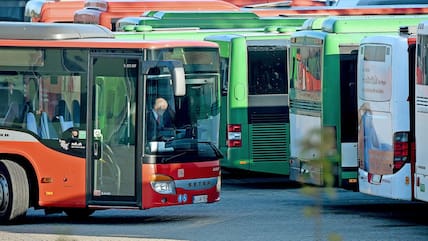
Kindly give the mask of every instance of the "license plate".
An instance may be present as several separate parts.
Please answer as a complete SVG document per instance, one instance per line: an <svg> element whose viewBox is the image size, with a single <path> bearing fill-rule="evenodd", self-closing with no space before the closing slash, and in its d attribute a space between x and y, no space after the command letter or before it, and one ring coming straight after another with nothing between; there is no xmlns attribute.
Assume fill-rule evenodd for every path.
<svg viewBox="0 0 428 241"><path fill-rule="evenodd" d="M373 174L372 178L371 183L376 184L380 184L381 182L381 175L379 175Z"/></svg>
<svg viewBox="0 0 428 241"><path fill-rule="evenodd" d="M193 196L193 203L207 203L208 199L208 195L196 195L198 196Z"/></svg>

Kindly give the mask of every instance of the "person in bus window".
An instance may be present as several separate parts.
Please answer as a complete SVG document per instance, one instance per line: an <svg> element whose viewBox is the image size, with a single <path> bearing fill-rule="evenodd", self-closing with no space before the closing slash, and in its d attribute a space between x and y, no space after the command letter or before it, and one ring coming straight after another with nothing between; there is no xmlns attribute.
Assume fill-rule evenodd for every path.
<svg viewBox="0 0 428 241"><path fill-rule="evenodd" d="M148 114L147 121L147 134L148 140L158 140L161 136L160 132L164 130L173 128L173 123L172 116L168 107L168 102L164 98L160 97L155 99L151 110Z"/></svg>

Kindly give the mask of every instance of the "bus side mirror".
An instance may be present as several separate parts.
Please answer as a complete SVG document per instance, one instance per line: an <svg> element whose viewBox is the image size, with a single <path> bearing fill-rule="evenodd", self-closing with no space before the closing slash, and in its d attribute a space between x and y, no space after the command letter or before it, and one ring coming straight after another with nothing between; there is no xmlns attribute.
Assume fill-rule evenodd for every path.
<svg viewBox="0 0 428 241"><path fill-rule="evenodd" d="M174 66L172 73L173 82L174 94L176 96L184 96L186 93L186 85L184 69L181 65L180 67Z"/></svg>
<svg viewBox="0 0 428 241"><path fill-rule="evenodd" d="M169 68L168 69L171 75L174 94L176 96L185 96L186 92L186 86L185 73L184 68L182 62L181 62L174 60L166 60L164 61L146 61L143 66L143 73L150 73L151 70L157 69L159 73L154 73L156 74L160 74L160 69L163 67Z"/></svg>

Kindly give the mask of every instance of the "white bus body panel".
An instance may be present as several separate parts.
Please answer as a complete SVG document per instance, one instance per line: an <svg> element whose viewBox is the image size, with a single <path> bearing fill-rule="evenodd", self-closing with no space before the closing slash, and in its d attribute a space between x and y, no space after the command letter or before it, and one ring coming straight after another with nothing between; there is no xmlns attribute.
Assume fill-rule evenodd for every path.
<svg viewBox="0 0 428 241"><path fill-rule="evenodd" d="M415 178L416 182L419 181L419 185L415 185L415 198L424 201L428 201L428 138L428 96L428 86L417 85L416 90L416 106L415 121L416 153L415 174Z"/></svg>
<svg viewBox="0 0 428 241"><path fill-rule="evenodd" d="M415 112L415 128L416 150L415 173L415 181L414 194L416 199L424 201L428 201L428 190L425 189L428 187L428 133L427 129L428 117L428 86L424 85L416 84L415 89L415 97L416 101ZM422 37L426 38L428 34L428 22L424 20L418 27L417 34L418 32L418 38ZM425 46L423 49L419 50L419 52L425 51L425 54L428 50ZM419 182L419 185L416 183Z"/></svg>
<svg viewBox="0 0 428 241"><path fill-rule="evenodd" d="M302 178L305 178L306 182L318 185L322 185L323 181L321 177L321 172L320 168L315 166L311 165L310 160L319 158L319 150L314 149L308 150L303 151L301 142L306 138L309 138L310 132L314 130L319 130L321 127L321 118L319 117L290 113L290 180L298 181L302 181ZM310 138L317 138L315 135Z"/></svg>
<svg viewBox="0 0 428 241"><path fill-rule="evenodd" d="M363 169L359 169L359 188L362 193L394 199L412 200L412 189L410 179L411 168L410 164L405 164L402 169L396 173L389 175L373 175L371 178L371 182L369 182L368 177L368 172L364 171Z"/></svg>

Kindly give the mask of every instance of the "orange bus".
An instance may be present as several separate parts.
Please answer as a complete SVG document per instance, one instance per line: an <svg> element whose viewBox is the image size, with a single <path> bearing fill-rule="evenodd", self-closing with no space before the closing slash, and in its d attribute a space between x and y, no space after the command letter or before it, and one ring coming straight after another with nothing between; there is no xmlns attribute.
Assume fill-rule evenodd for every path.
<svg viewBox="0 0 428 241"><path fill-rule="evenodd" d="M219 0L86 0L84 8L76 11L74 14L74 22L78 23L99 24L115 31L115 24L118 19L130 16L141 16L145 11L154 10L175 10L179 11L183 10L206 11L239 11L240 8L225 1Z"/></svg>
<svg viewBox="0 0 428 241"><path fill-rule="evenodd" d="M0 47L0 155L0 223L20 221L26 214L27 208L45 209L46 213L64 212L71 217L84 217L92 214L95 210L111 208L140 209L200 203L212 203L220 200L220 166L219 159L223 157L217 148L220 104L219 77L219 46L212 42L176 40L152 41L131 41L115 39L110 31L102 26L61 23L0 22ZM150 106L160 97L168 104L156 113L158 122L150 121L155 115Z"/></svg>
<svg viewBox="0 0 428 241"><path fill-rule="evenodd" d="M79 9L83 8L84 4L84 0L29 0L25 7L25 16L29 18L33 22L55 22L72 23L73 21L74 12Z"/></svg>

